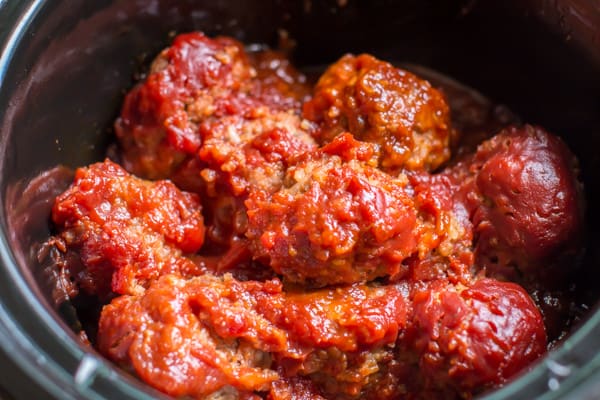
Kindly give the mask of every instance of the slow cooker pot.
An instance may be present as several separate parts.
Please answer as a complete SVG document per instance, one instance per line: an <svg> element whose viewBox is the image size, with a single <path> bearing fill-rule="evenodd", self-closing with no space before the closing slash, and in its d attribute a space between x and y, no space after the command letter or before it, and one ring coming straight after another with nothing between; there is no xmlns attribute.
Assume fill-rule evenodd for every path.
<svg viewBox="0 0 600 400"><path fill-rule="evenodd" d="M487 395L485 399L594 398L600 391L600 309L595 304L600 292L600 215L596 209L600 196L600 4L592 0L514 1L336 0L320 1L302 0L225 1L114 0L88 1L0 0L0 249L0 398L121 399L164 398L159 394L118 369L81 343L69 327L79 323L68 306L57 310L35 254L35 244L50 233L47 220L52 198L60 188L38 175L59 165L77 167L102 159L111 140L111 126L124 93L151 58L168 43L174 33L194 30L233 36L244 42L292 45L296 64L307 68L327 64L347 52L370 52L381 58L426 66L475 88L520 115L525 122L537 123L562 136L580 159L588 205L588 234L585 258L580 263L578 291L590 309L565 341L511 384Z"/></svg>

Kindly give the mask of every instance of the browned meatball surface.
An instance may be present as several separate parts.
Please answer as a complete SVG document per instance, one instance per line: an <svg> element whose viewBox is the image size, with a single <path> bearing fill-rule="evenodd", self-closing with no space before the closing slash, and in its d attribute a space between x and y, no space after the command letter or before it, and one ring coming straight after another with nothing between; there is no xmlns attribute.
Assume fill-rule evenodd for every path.
<svg viewBox="0 0 600 400"><path fill-rule="evenodd" d="M317 136L320 143L326 143L342 132L349 131L359 139L377 144L381 153L380 164L385 169L401 168L433 170L449 159L450 119L449 108L442 94L425 81L406 71L399 69L388 63L366 54L357 56L346 55L330 67L320 78L315 88L313 98L304 105L304 117L320 124L321 128Z"/></svg>
<svg viewBox="0 0 600 400"><path fill-rule="evenodd" d="M581 188L577 178L577 161L561 140L537 127L525 126L509 128L480 145L473 158L449 172L460 182L459 199L469 211L474 230L477 264L493 275L511 280L523 281L540 280L547 283L564 278L568 272L555 269L564 267L565 261L575 258L580 249L583 220L583 201Z"/></svg>

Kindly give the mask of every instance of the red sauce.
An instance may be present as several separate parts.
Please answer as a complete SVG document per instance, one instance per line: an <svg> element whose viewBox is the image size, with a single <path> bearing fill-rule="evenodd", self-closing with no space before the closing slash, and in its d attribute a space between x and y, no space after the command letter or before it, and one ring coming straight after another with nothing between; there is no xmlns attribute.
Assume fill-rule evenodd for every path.
<svg viewBox="0 0 600 400"><path fill-rule="evenodd" d="M565 284L567 261L581 249L582 196L571 153L559 139L536 126L501 126L514 120L489 115L490 104L471 102L455 87L438 89L422 78L368 55L347 55L328 68L313 88L283 55L270 51L247 54L236 40L193 33L180 36L156 58L146 79L127 94L116 128L122 167L108 160L78 170L72 186L57 198L51 216L57 232L46 244L43 254L51 254L67 297L89 296L104 306L92 342L103 355L154 387L174 397L262 399L389 399L468 398L503 384L546 352L549 335L565 324L560 310L539 307L539 293L562 293Z"/></svg>

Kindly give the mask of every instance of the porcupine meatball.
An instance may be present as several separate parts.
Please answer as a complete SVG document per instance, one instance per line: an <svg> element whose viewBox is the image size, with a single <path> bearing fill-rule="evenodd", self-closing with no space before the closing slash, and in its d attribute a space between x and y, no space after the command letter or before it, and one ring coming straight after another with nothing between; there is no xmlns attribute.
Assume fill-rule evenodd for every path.
<svg viewBox="0 0 600 400"><path fill-rule="evenodd" d="M284 188L272 194L265 191L252 191L246 203L248 210L248 236L254 257L266 263L289 281L315 286L366 281L381 276L400 273L400 262L417 250L418 238L417 214L413 200L406 191L407 179L394 179L368 163L373 153L372 146L362 145L347 134L339 137L328 147L312 154L288 170Z"/></svg>
<svg viewBox="0 0 600 400"><path fill-rule="evenodd" d="M123 294L141 293L150 281L163 274L175 272L192 275L199 273L198 266L181 255L196 252L203 244L205 231L198 195L182 192L168 181L148 182L132 176L118 165L107 160L76 171L75 179L71 187L57 198L52 211L52 219L59 233L50 242L58 252L59 264L64 268L65 286L71 286L69 279L74 279L77 286L88 294L95 294L102 298L112 293ZM77 294L77 288L71 288L72 295Z"/></svg>
<svg viewBox="0 0 600 400"><path fill-rule="evenodd" d="M202 143L196 125L205 118L239 112L246 98L234 94L245 90L254 73L240 43L230 38L209 38L198 32L177 36L170 47L164 50L153 63L146 79L129 92L125 99L120 116L114 125L122 152L122 161L125 168L136 175L150 179L163 179L171 176L193 156Z"/></svg>
<svg viewBox="0 0 600 400"><path fill-rule="evenodd" d="M410 393L418 393L417 398L457 398L462 394L469 393L474 394L502 384L529 365L546 352L546 335L541 315L531 298L519 285L485 278L467 286L451 285L443 281L434 281L426 285L416 284L412 296L413 313L407 329L398 341L398 354L403 363L412 364L401 383L405 385Z"/></svg>
<svg viewBox="0 0 600 400"><path fill-rule="evenodd" d="M196 155L203 141L200 129L200 123L218 121L221 117L232 116L250 119L263 116L267 113L283 113L300 114L300 101L308 90L304 76L296 71L279 53L266 51L252 56L256 69L240 43L228 37L209 38L199 32L177 35L170 47L166 48L154 61L147 77L128 93L115 127L120 146L123 164L126 169L139 176L150 179L172 178L183 181L183 186L197 187L198 174L202 166L197 164ZM271 78L276 72L280 78Z"/></svg>
<svg viewBox="0 0 600 400"><path fill-rule="evenodd" d="M347 133L337 137L330 143L288 169L284 188L272 194L264 191L252 191L246 203L248 210L248 229L247 234L254 257L270 266L289 281L317 287L336 284L370 281L378 277L390 276L396 279L408 277L408 266L402 263L410 257L419 260L425 258L435 247L446 256L455 250L454 242L463 239L459 233L460 226L451 223L452 218L443 207L440 199L432 199L433 193L420 190L417 195L404 174L394 178L376 168L375 149L372 144L358 141ZM465 272L465 266L458 262L450 268L456 268L458 276ZM442 266L439 277L446 277Z"/></svg>
<svg viewBox="0 0 600 400"><path fill-rule="evenodd" d="M493 276L524 283L539 281L549 284L561 283L569 271L561 271L556 268L569 259L574 260L581 248L583 208L582 192L577 176L577 161L561 140L538 127L525 126L507 128L491 139L481 144L473 157L448 173L459 183L458 201L464 204L471 216L474 233L477 264Z"/></svg>
<svg viewBox="0 0 600 400"><path fill-rule="evenodd" d="M191 396L200 399L219 391L230 391L234 394L268 390L270 383L278 379L279 375L270 369L272 361L269 353L286 347L286 334L261 316L256 310L253 301L253 292L263 290L270 294L280 292L280 287L275 283L247 283L205 275L189 280L169 275L156 280L142 296L122 296L114 300L102 310L99 324L98 345L99 351L121 366L133 369L140 378L162 391L175 397Z"/></svg>
<svg viewBox="0 0 600 400"><path fill-rule="evenodd" d="M380 166L388 170L403 168L414 170L434 170L450 157L449 143L451 132L449 108L442 94L425 81L406 71L399 69L388 63L366 54L357 56L346 55L327 69L318 82L314 90L313 98L304 105L304 117L321 125L316 137L321 144L329 142L336 136L345 131L351 132L357 139L377 144L380 152Z"/></svg>

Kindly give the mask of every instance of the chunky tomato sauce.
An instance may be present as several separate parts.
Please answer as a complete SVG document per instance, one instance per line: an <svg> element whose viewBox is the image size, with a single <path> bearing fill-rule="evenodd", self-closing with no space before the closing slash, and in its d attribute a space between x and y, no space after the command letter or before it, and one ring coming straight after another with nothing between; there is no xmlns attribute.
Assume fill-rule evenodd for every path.
<svg viewBox="0 0 600 400"><path fill-rule="evenodd" d="M541 357L566 324L565 308L539 298L567 299L569 268L581 249L583 206L576 160L562 141L540 127L487 120L475 112L458 114L452 92L371 55L346 55L327 69L314 86L281 54L267 50L248 54L236 40L192 33L181 35L155 59L146 78L128 93L115 126L118 143L116 158L78 169L71 187L57 197L51 214L55 232L40 254L52 256L59 288L76 303L83 295L102 307L96 327L87 334L100 353L153 387L175 397L222 399L405 399L468 398L501 385Z"/></svg>

